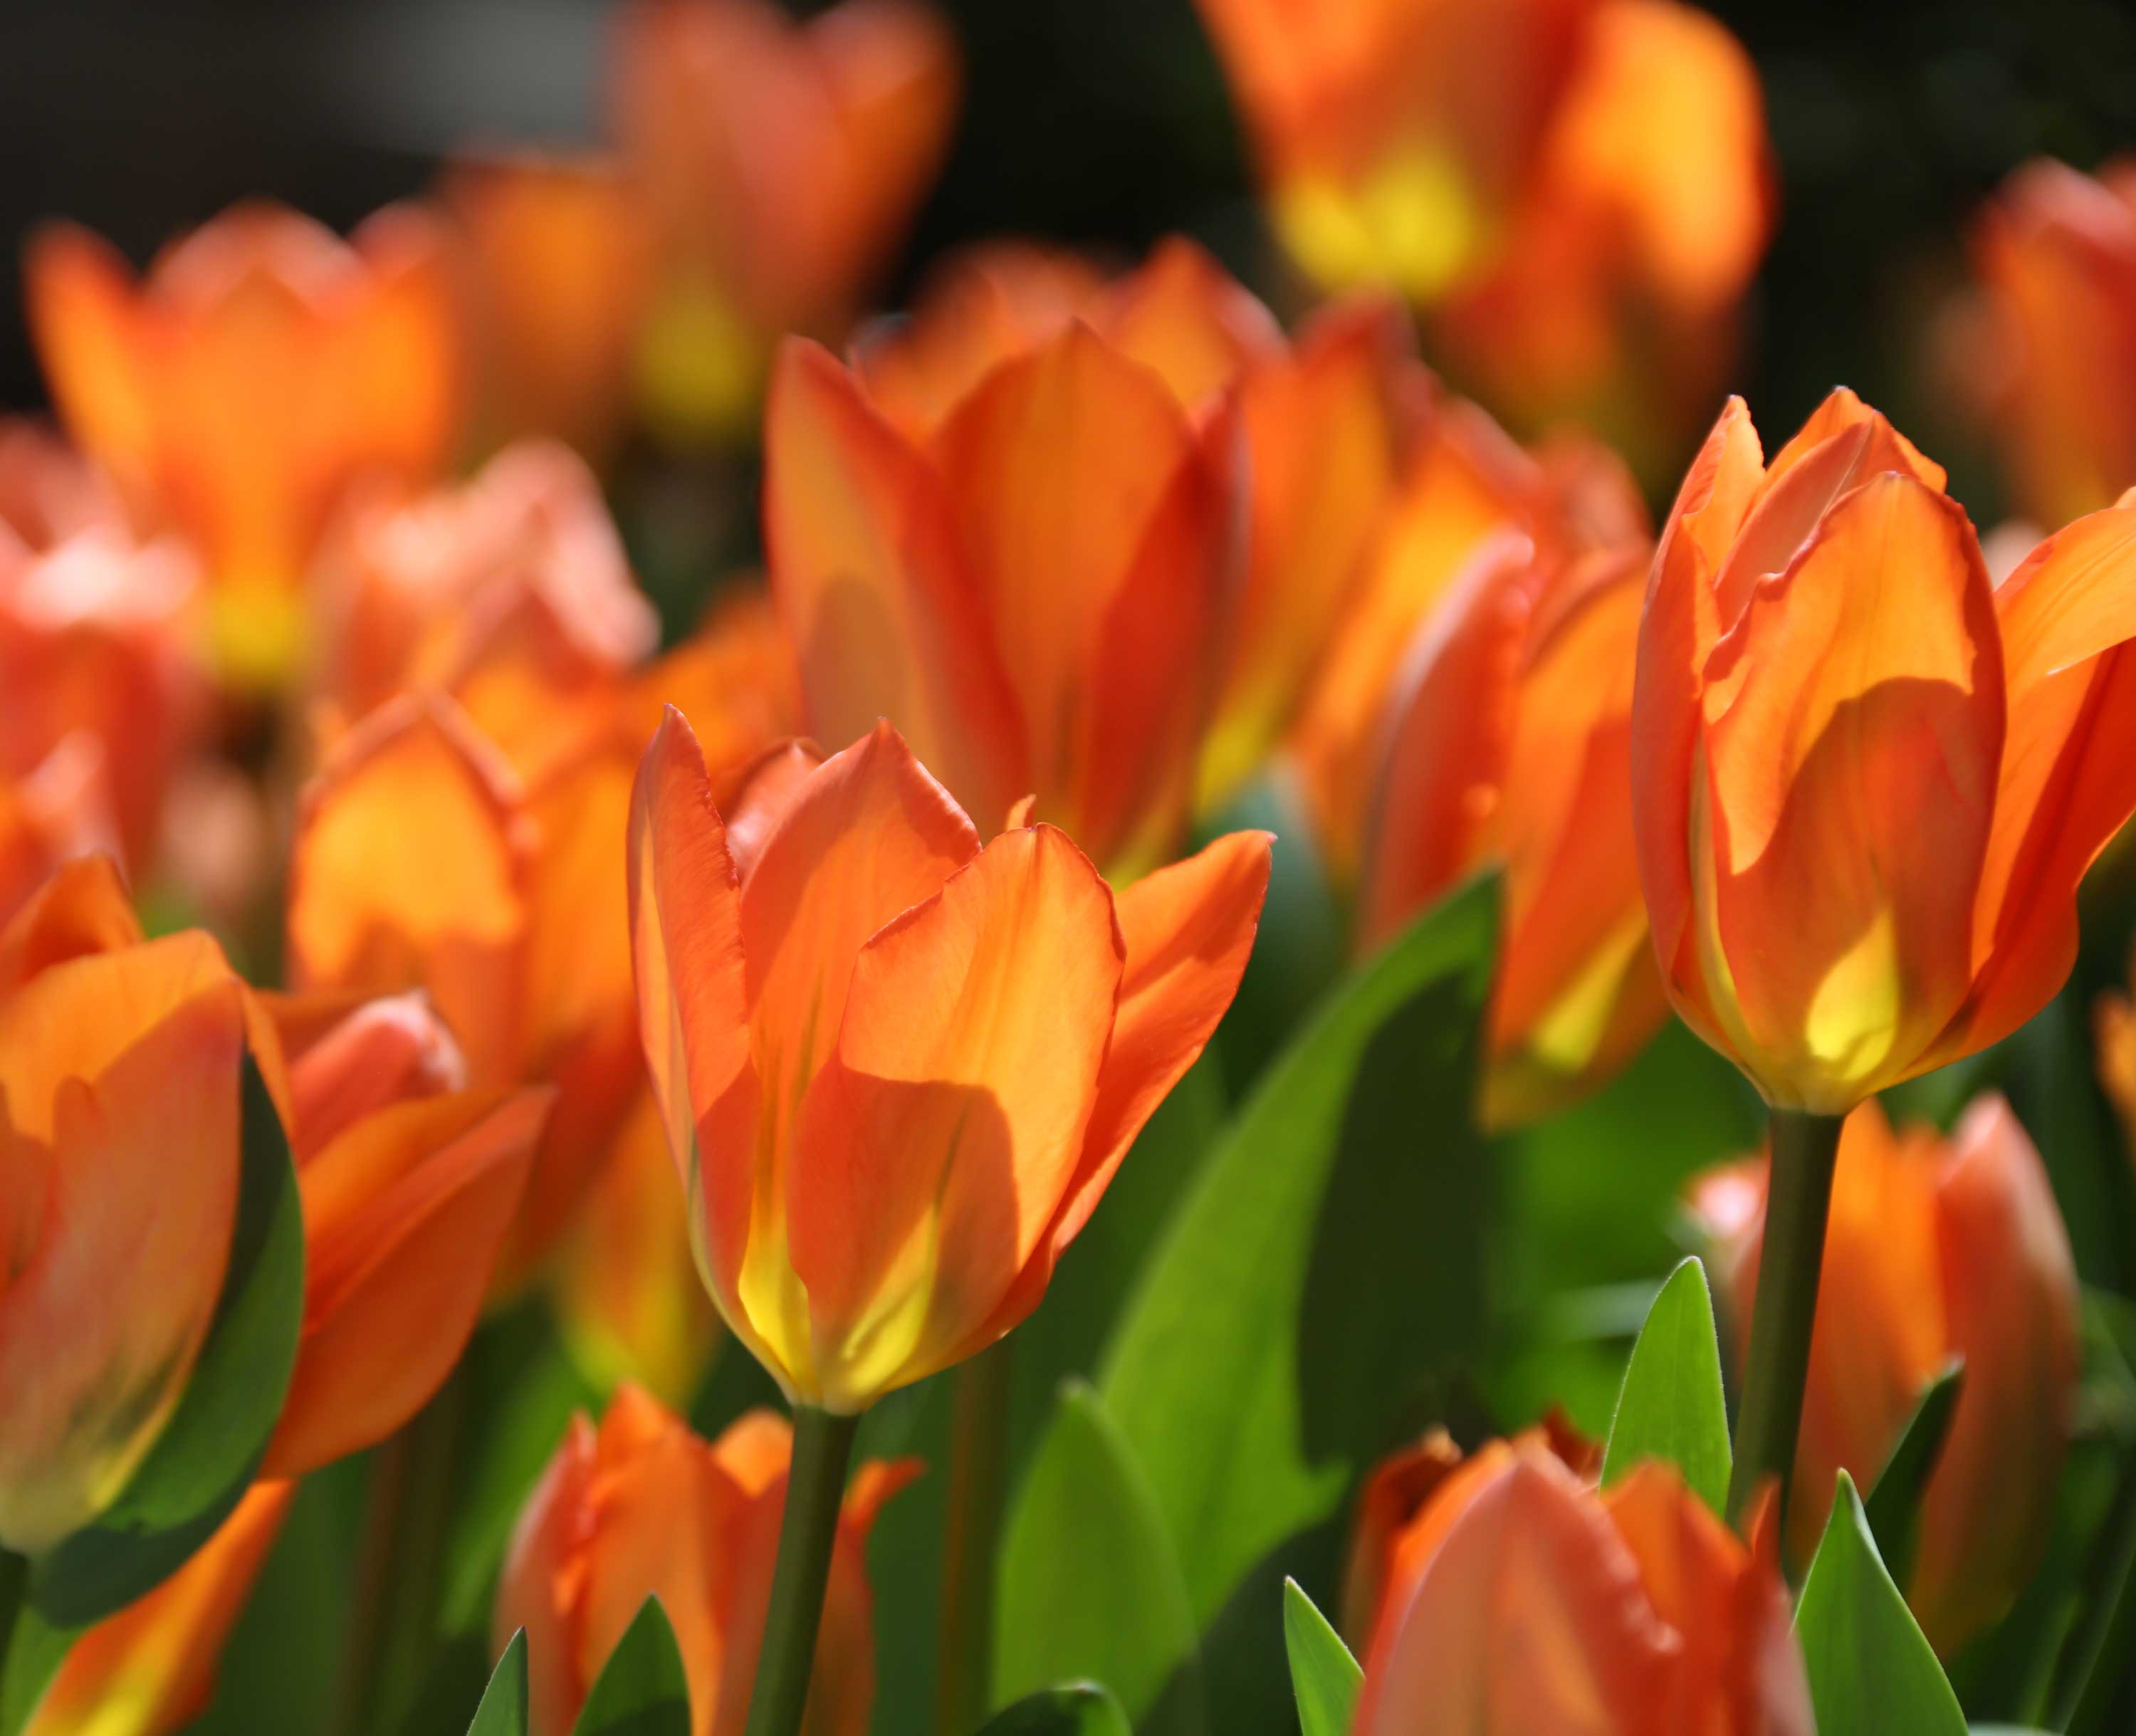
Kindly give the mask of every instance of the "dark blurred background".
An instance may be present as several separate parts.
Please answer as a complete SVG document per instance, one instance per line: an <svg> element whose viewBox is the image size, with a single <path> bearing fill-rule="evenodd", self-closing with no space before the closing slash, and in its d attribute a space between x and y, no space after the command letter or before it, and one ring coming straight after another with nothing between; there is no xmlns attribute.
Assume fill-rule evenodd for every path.
<svg viewBox="0 0 2136 1736"><path fill-rule="evenodd" d="M344 228L381 202L424 187L440 156L466 143L585 143L601 130L604 7L595 0L222 0L11 2L0 18L0 226L8 242L0 271L0 404L36 405L42 388L21 324L17 264L22 236L39 218L69 215L105 233L136 260L238 197L269 193ZM2136 145L2136 6L2107 0L1720 1L1714 5L1760 63L1784 182L1782 223L1753 309L1753 340L1739 381L1769 427L1793 423L1835 381L1851 382L1934 445L1943 419L1922 384L1930 294L1957 276L1959 234L1978 201L2012 165L2045 151L2085 168ZM943 0L965 45L968 90L952 158L922 216L892 296L942 248L1006 229L1131 250L1174 227L1194 231L1253 279L1260 255L1242 150L1213 57L1187 0ZM1957 449L1957 484L1983 518L1986 474Z"/></svg>

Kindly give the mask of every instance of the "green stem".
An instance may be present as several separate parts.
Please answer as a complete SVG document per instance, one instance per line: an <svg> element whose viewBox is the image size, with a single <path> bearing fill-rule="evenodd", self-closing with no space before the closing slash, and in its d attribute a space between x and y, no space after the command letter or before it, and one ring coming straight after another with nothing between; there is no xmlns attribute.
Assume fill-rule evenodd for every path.
<svg viewBox="0 0 2136 1736"><path fill-rule="evenodd" d="M0 1675L3 1675L17 1622L26 1605L29 1576L29 1562L26 1556L0 1548Z"/></svg>
<svg viewBox="0 0 2136 1736"><path fill-rule="evenodd" d="M977 1727L988 1706L998 1544L1006 1495L1009 1395L1013 1366L1012 1336L959 1365L954 1376L953 1425L938 1653L937 1712L939 1736L964 1736Z"/></svg>
<svg viewBox="0 0 2136 1736"><path fill-rule="evenodd" d="M795 1409L792 1455L779 1539L746 1726L746 1736L797 1736L805 1710L821 1617L858 1418L803 1405Z"/></svg>
<svg viewBox="0 0 2136 1736"><path fill-rule="evenodd" d="M1774 1109L1771 1115L1769 1179L1758 1278L1727 1502L1730 1520L1740 1523L1750 1499L1768 1477L1777 1479L1783 1518L1790 1486L1811 1348L1833 1178L1842 1121L1838 1117Z"/></svg>

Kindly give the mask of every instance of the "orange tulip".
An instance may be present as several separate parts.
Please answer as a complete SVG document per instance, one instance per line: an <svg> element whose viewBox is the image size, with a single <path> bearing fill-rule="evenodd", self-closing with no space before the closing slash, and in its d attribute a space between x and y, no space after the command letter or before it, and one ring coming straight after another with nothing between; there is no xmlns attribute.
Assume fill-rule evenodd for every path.
<svg viewBox="0 0 2136 1736"><path fill-rule="evenodd" d="M885 716L908 733L968 811L993 817L1034 791L1039 815L1067 827L1108 868L1138 870L1171 858L1189 817L1202 739L1226 664L1224 629L1235 577L1235 414L1223 404L1205 414L1187 409L1159 376L1083 321L1070 320L984 371L921 430L906 400L879 407L866 378L813 344L794 340L781 351L766 414L765 532L774 592L800 664L809 726L825 740L849 740Z"/></svg>
<svg viewBox="0 0 2136 1736"><path fill-rule="evenodd" d="M500 1652L518 1629L527 1634L532 1736L566 1736L608 1656L648 1595L658 1593L679 1642L690 1690L694 1736L740 1736L765 1622L791 1447L791 1427L770 1411L750 1412L709 1444L643 1393L627 1386L618 1392L598 1430L578 1415L522 1512L499 1584L493 1626L493 1648ZM874 1695L873 1631L864 1549L879 1506L920 1471L915 1461L864 1465L844 1497L805 1725L809 1736L866 1736Z"/></svg>
<svg viewBox="0 0 2136 1736"><path fill-rule="evenodd" d="M2018 506L2042 523L2053 523L2109 505L2136 481L2136 163L2111 163L2095 178L2044 158L2017 169L1983 212L1973 234L1973 255L1988 317L1986 366L1978 345L1969 345L1964 366L1975 379L2004 448Z"/></svg>
<svg viewBox="0 0 2136 1736"><path fill-rule="evenodd" d="M77 735L67 737L24 777L0 775L0 923L7 922L60 866L75 858L101 853L116 856L119 849L106 762L101 747L90 738Z"/></svg>
<svg viewBox="0 0 2136 1736"><path fill-rule="evenodd" d="M2077 881L2136 805L2136 759L2123 749L2136 722L2136 507L2094 513L2046 539L2001 585L1991 586L1971 524L1942 491L1944 474L1878 416L1842 390L1767 466L1745 407L1732 401L1687 478L1659 547L1641 634L1634 714L1634 817L1658 957L1673 1003L1692 1028L1737 1063L1774 1107L1839 1115L1877 1090L1984 1047L2021 1025L2059 989L2075 955Z"/></svg>
<svg viewBox="0 0 2136 1736"><path fill-rule="evenodd" d="M1323 285L1393 284L1429 313L1435 338L1464 374L1529 423L1577 413L1643 455L1665 445L1712 387L1731 351L1736 307L1764 250L1773 220L1769 156L1755 71L1738 43L1711 17L1670 0L1339 0L1305 7L1277 0L1198 0L1251 132L1275 227L1298 265Z"/></svg>
<svg viewBox="0 0 2136 1736"><path fill-rule="evenodd" d="M124 904L108 861L91 858L63 869L17 912L0 938L0 1242L9 1252L0 1298L0 1545L33 1555L98 1517L151 1449L181 1396L216 1308L231 1246L238 1184L240 1059L245 1039L244 990L211 938L195 931L146 943L109 912Z"/></svg>
<svg viewBox="0 0 2136 1736"><path fill-rule="evenodd" d="M1845 1123L1834 1180L1789 1524L1793 1551L1807 1561L1826 1518L1841 1468L1865 1486L1873 1484L1925 1388L1954 1356L1965 1361L1960 1398L1925 1495L1908 1597L1928 1637L1947 1656L2000 1615L2029 1576L2046 1536L2073 1415L2080 1367L2077 1282L2067 1239L2039 1155L2004 1101L1992 1095L1975 1101L1949 1140L1923 1126L1895 1135L1878 1104L1866 1102ZM1761 1159L1717 1169L1692 1185L1693 1207L1716 1241L1720 1285L1746 1339L1765 1209L1765 1163Z"/></svg>
<svg viewBox="0 0 2136 1736"><path fill-rule="evenodd" d="M614 445L626 406L632 341L648 291L649 246L643 214L620 168L604 160L524 156L466 159L449 165L439 192L459 229L468 348L481 359L483 428L496 441L541 435L567 441L593 460L604 458Z"/></svg>
<svg viewBox="0 0 2136 1736"><path fill-rule="evenodd" d="M1366 1659L1352 1736L1399 1736L1458 1729L1486 1736L1809 1736L1813 1728L1808 1687L1769 1526L1758 1527L1747 1549L1666 1465L1648 1462L1602 1492L1570 1468L1537 1433L1489 1445L1464 1464L1446 1464L1396 1544Z"/></svg>
<svg viewBox="0 0 2136 1736"><path fill-rule="evenodd" d="M457 348L442 238L428 218L403 207L379 212L347 244L308 220L277 207L242 206L227 212L165 252L140 283L107 244L79 227L50 228L32 239L24 265L31 323L56 400L74 438L111 471L139 513L181 530L203 554L213 591L211 639L222 671L237 679L279 678L294 664L307 637L299 591L318 534L352 481L373 473L411 482L434 474L448 455L460 420Z"/></svg>
<svg viewBox="0 0 2136 1736"><path fill-rule="evenodd" d="M1235 834L1115 895L1062 832L1022 819L983 849L973 824L886 724L827 761L798 747L766 763L722 819L688 723L671 712L639 768L629 829L631 918L645 1057L694 1211L700 1265L726 1322L798 1402L846 1414L993 1343L1037 1306L1058 1256L1082 1227L1142 1124L1206 1044L1236 990L1266 887L1268 834Z"/></svg>
<svg viewBox="0 0 2136 1736"><path fill-rule="evenodd" d="M656 287L638 338L638 377L641 407L658 430L684 439L728 436L750 423L773 339L788 329L835 336L908 222L944 153L959 82L954 41L933 12L909 0L846 0L801 24L764 0L634 0L616 26L613 120L654 239Z"/></svg>
<svg viewBox="0 0 2136 1736"><path fill-rule="evenodd" d="M1268 310L1194 243L1176 236L1162 242L1138 270L1109 281L1073 256L1004 245L973 250L941 276L907 325L874 334L858 348L857 363L876 407L923 447L996 367L1057 339L1076 321L1087 325L1123 356L1153 371L1186 412L1207 415L1226 392L1235 398L1245 472L1246 557L1241 589L1227 610L1231 647L1219 679L1200 767L1200 806L1216 806L1260 768L1292 715L1356 588L1362 558L1419 424L1428 416L1432 388L1396 304L1366 296L1322 310L1288 341Z"/></svg>
<svg viewBox="0 0 2136 1736"><path fill-rule="evenodd" d="M1493 1126L1527 1122L1574 1101L1632 1059L1667 1016L1667 1002L1653 963L1630 816L1630 720L1634 656L1649 551L1643 540L1569 562L1539 561L1533 543L1510 535L1478 555L1420 632L1385 723L1386 745L1359 902L1360 936L1369 945L1386 939L1483 863L1503 867L1505 900L1482 1107Z"/></svg>
<svg viewBox="0 0 2136 1736"><path fill-rule="evenodd" d="M243 1608L296 1492L294 1483L261 1483L251 1489L214 1534L177 1573L139 1601L94 1626L75 1641L25 1730L25 1736L168 1736L206 1711L212 1695L216 1662Z"/></svg>
<svg viewBox="0 0 2136 1736"><path fill-rule="evenodd" d="M25 778L73 737L95 749L123 839L110 841L137 871L148 865L174 774L206 722L202 683L187 644L197 574L192 557L175 538L138 539L98 473L53 439L30 424L0 421L0 776Z"/></svg>

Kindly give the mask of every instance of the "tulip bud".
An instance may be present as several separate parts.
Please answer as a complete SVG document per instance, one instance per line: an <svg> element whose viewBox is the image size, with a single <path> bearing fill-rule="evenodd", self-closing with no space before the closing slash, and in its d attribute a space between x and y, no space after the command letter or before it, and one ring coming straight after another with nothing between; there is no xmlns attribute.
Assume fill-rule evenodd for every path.
<svg viewBox="0 0 2136 1736"><path fill-rule="evenodd" d="M1807 1684L1769 1526L1759 1526L1746 1549L1668 1466L1646 1462L1604 1491L1568 1466L1539 1432L1490 1444L1466 1462L1443 1464L1396 1544L1366 1657L1352 1736L1404 1736L1458 1729L1480 1736L1525 1736L1542 1731L1600 1736L1692 1729L1720 1736L1809 1736L1813 1728Z"/></svg>
<svg viewBox="0 0 2136 1736"><path fill-rule="evenodd" d="M532 1736L566 1736L608 1656L648 1595L658 1594L679 1643L689 1686L693 1736L741 1736L766 1614L791 1447L791 1427L770 1411L750 1412L709 1445L640 1390L621 1388L597 1430L577 1416L521 1514L499 1582L492 1643L500 1653L517 1630L527 1634ZM864 1548L879 1506L920 1471L916 1461L864 1465L847 1494L839 1520L805 1728L809 1736L866 1736L874 1693L873 1634Z"/></svg>
<svg viewBox="0 0 2136 1736"><path fill-rule="evenodd" d="M1925 1633L1947 1656L2002 1612L2029 1575L2045 1540L2071 1423L2079 1369L2076 1278L2066 1237L2038 1153L2000 1097L1976 1101L1948 1141L1925 1126L1895 1135L1878 1104L1866 1102L1847 1120L1835 1171L1789 1520L1792 1553L1806 1562L1822 1530L1840 1469L1871 1486L1928 1386L1954 1358L1964 1361L1960 1397L1924 1496L1908 1597ZM1692 1205L1716 1242L1721 1294L1731 1301L1740 1339L1747 1340L1765 1208L1765 1164L1760 1160L1716 1170L1692 1185Z"/></svg>
<svg viewBox="0 0 2136 1736"><path fill-rule="evenodd" d="M1658 956L1671 999L1688 1024L1740 1067L1774 1108L1839 1115L1876 1091L1992 1043L2029 1019L2059 989L2075 955L2077 881L2136 805L2136 758L2121 750L2136 713L2136 508L2093 513L2042 542L2000 586L1991 586L1971 524L1943 492L1944 473L1848 391L1837 391L1768 466L1742 403L1731 401L1686 479L1658 552L1641 631L1634 709L1633 789L1639 858Z"/></svg>
<svg viewBox="0 0 2136 1736"><path fill-rule="evenodd" d="M1037 1306L1057 1257L1083 1226L1141 1125L1207 1042L1236 990L1265 891L1270 839L1236 834L1115 895L1064 834L1046 824L1015 826L983 848L971 821L886 724L819 765L789 755L748 786L724 822L687 722L672 711L645 755L634 795L629 840L631 919L645 1058L693 1209L701 1269L726 1323L798 1402L845 1413L993 1344Z"/></svg>

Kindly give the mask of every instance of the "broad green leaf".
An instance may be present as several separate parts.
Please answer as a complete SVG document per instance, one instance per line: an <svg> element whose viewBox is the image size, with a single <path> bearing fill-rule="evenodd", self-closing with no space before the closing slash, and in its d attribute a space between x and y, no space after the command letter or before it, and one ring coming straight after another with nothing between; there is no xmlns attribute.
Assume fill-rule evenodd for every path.
<svg viewBox="0 0 2136 1736"><path fill-rule="evenodd" d="M1965 1719L1940 1665L1880 1558L1854 1483L1843 1470L1839 1475L1831 1516L1802 1588L1794 1627L1803 1651L1818 1736L1965 1736Z"/></svg>
<svg viewBox="0 0 2136 1736"><path fill-rule="evenodd" d="M1172 1729L1201 1725L1195 1626L1182 1573L1148 1482L1125 1440L1087 1383L1070 1380L1061 1389L1055 1422L1027 1474L1003 1539L995 1616L992 1700L998 1704L1064 1680L1086 1678L1104 1683L1138 1727L1164 1696Z"/></svg>
<svg viewBox="0 0 2136 1736"><path fill-rule="evenodd" d="M468 1736L527 1736L529 1723L529 1690L527 1638L523 1629L516 1632L493 1673L468 1731Z"/></svg>
<svg viewBox="0 0 2136 1736"><path fill-rule="evenodd" d="M40 1614L56 1627L80 1627L135 1601L176 1570L210 1536L240 1500L267 1446L286 1393L297 1348L303 1301L303 1230L294 1174L280 1121L252 1058L246 1056L243 1070L241 1169L230 1259L217 1310L182 1398L155 1445L116 1501L96 1522L65 1540L33 1564L29 1598Z"/></svg>
<svg viewBox="0 0 2136 1736"><path fill-rule="evenodd" d="M691 1736L692 1718L687 1682L680 1651L671 1626L657 1596L648 1596L608 1658L586 1699L573 1729L573 1736Z"/></svg>
<svg viewBox="0 0 2136 1736"><path fill-rule="evenodd" d="M1428 1380L1488 1336L1493 1171L1471 1114L1481 1019L1493 975L1498 884L1488 878L1460 889L1344 981L1266 1075L1205 1166L1124 1311L1100 1383L1108 1408L1146 1470L1186 1575L1197 1621L1206 1624L1246 1571L1284 1541L1328 1518L1355 1472L1395 1439Z"/></svg>
<svg viewBox="0 0 2136 1736"><path fill-rule="evenodd" d="M1678 1468L1687 1485L1717 1514L1723 1510L1732 1461L1714 1311L1703 1267L1695 1257L1681 1261L1652 1303L1627 1365L1603 1461L1601 1481L1605 1486L1616 1481L1643 1459L1662 1460Z"/></svg>
<svg viewBox="0 0 2136 1736"><path fill-rule="evenodd" d="M0 1736L16 1736L27 1724L62 1663L75 1636L74 1631L56 1629L22 1599L24 1588L19 1578L6 1591L16 1605L16 1614L3 1658L0 1658ZM25 1568L19 1557L0 1565L0 1571L21 1576Z"/></svg>
<svg viewBox="0 0 2136 1736"><path fill-rule="evenodd" d="M1921 1500L1942 1449L1963 1388L1963 1358L1951 1360L1924 1392L1904 1430L1871 1487L1864 1509L1880 1554L1896 1582L1910 1574Z"/></svg>
<svg viewBox="0 0 2136 1736"><path fill-rule="evenodd" d="M982 1724L977 1736L1130 1736L1130 1723L1115 1696L1104 1687L1093 1682L1072 1682L1031 1694L1002 1709Z"/></svg>
<svg viewBox="0 0 2136 1736"><path fill-rule="evenodd" d="M1363 1676L1360 1666L1331 1626L1294 1579L1286 1579L1284 1590L1284 1629L1294 1693L1299 1711L1302 1736L1347 1736Z"/></svg>

